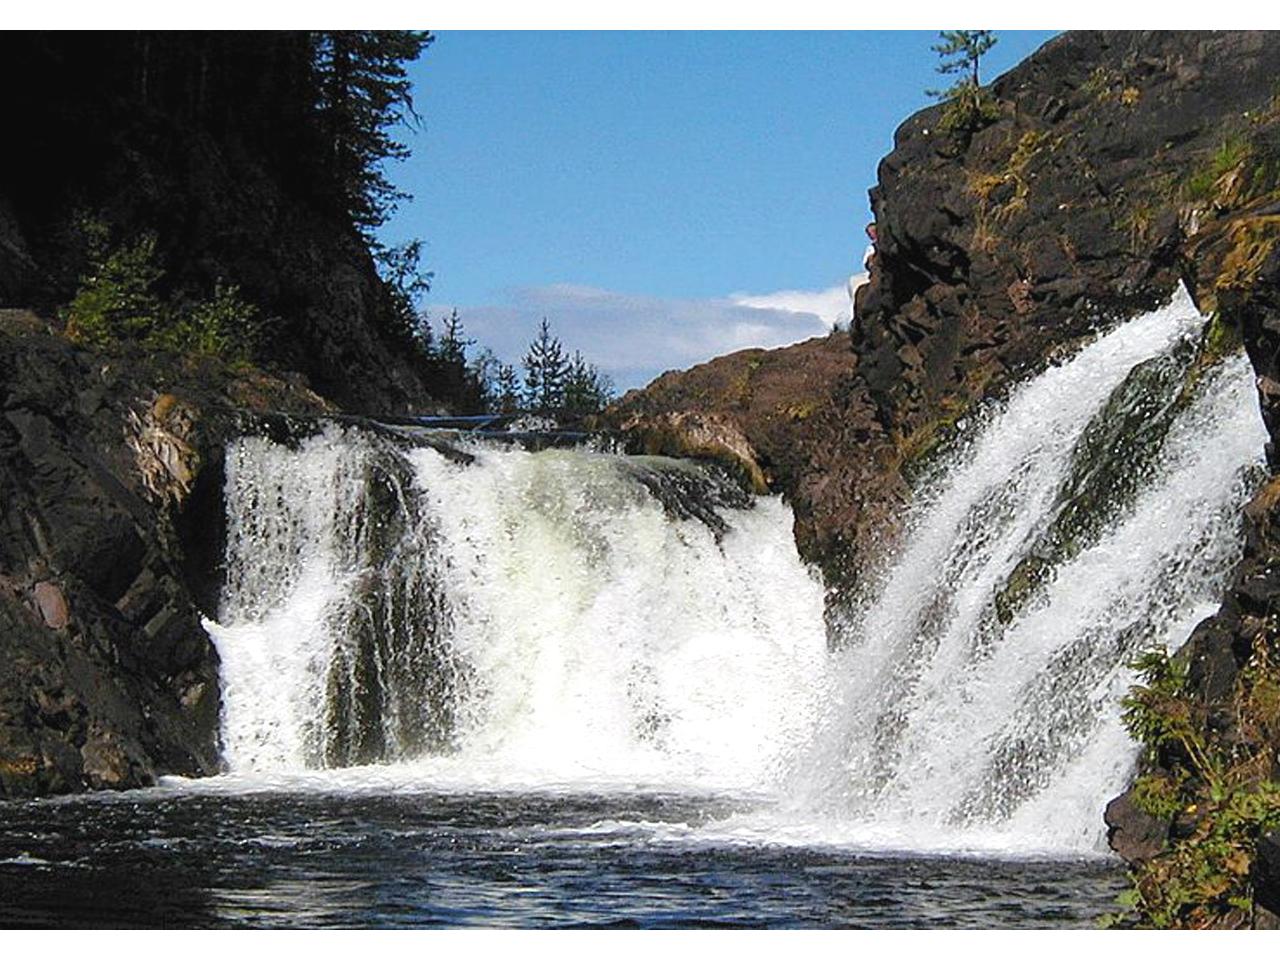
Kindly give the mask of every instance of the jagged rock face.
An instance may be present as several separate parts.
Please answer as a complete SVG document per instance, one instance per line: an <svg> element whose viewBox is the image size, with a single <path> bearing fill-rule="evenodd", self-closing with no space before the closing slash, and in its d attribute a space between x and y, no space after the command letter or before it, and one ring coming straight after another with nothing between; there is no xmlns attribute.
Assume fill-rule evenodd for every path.
<svg viewBox="0 0 1280 960"><path fill-rule="evenodd" d="M1280 58L1280 37L1269 33L1081 33L1060 36L991 86L999 119L965 135L942 131L943 106L921 110L900 127L871 194L879 238L868 284L860 289L850 362L813 365L810 345L762 353L775 380L792 382L788 404L815 404L822 414L787 428L782 412L741 400L738 387L721 367L742 366L750 351L661 379L617 405L614 420L643 436L655 432L657 418L687 410L727 416L753 446L786 469L764 470L772 487L794 499L801 548L839 582L851 578L892 538L913 470L973 405L1033 372L1091 330L1166 300L1178 281L1211 273L1187 240L1198 226L1181 201L1182 182L1245 117L1268 107Z"/></svg>
<svg viewBox="0 0 1280 960"><path fill-rule="evenodd" d="M1254 926L1260 929L1280 929L1280 833L1274 833L1262 838L1258 845L1257 856L1253 864L1252 879L1255 892L1255 909Z"/></svg>
<svg viewBox="0 0 1280 960"><path fill-rule="evenodd" d="M225 439L239 429L241 418L231 407L261 404L277 409L324 411L324 402L301 388L260 375L237 376L213 363L185 370L181 361L130 354L99 354L81 350L43 331L41 322L29 314L0 310L0 797L144 786L161 773L203 774L217 771L218 695L216 654L199 620L215 595L218 532L223 521L219 464Z"/></svg>
<svg viewBox="0 0 1280 960"><path fill-rule="evenodd" d="M748 488L787 492L794 506L797 541L805 557L824 564L833 583L845 573L840 563L852 553L845 536L869 513L881 516L897 508L904 489L885 497L885 464L849 454L867 448L884 434L864 393L850 386L855 362L846 333L838 333L777 350L744 350L683 371L665 374L643 390L631 391L606 412L607 423L626 432L637 452L712 459L722 464Z"/></svg>
<svg viewBox="0 0 1280 960"><path fill-rule="evenodd" d="M858 295L863 322L854 331L860 371L886 422L908 433L934 417L944 402L969 403L993 384L1037 366L1055 344L1088 331L1101 320L1147 310L1166 297L1183 272L1179 254L1186 224L1177 203L1181 183L1197 159L1220 144L1224 120L1268 105L1280 56L1280 37L1265 34L1111 33L1078 32L1057 38L991 86L1000 119L965 135L942 131L943 106L919 112L900 127L871 194L879 240L869 283Z"/></svg>

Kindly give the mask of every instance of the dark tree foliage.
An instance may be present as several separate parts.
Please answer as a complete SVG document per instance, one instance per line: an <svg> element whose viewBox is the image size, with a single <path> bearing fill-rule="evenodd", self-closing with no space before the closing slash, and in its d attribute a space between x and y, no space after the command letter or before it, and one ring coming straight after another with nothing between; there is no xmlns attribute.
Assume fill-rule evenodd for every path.
<svg viewBox="0 0 1280 960"><path fill-rule="evenodd" d="M318 76L318 109L326 162L352 220L373 248L379 247L374 233L407 195L397 190L387 177L383 166L387 160L402 160L410 154L406 145L396 138L396 130L406 123L418 121L406 69L434 39L428 31L338 31L313 34L315 70Z"/></svg>
<svg viewBox="0 0 1280 960"><path fill-rule="evenodd" d="M563 406L565 411L571 414L579 415L599 412L609 403L613 395L613 384L607 376L600 373L595 366L586 362L579 351L575 351L569 363L565 379Z"/></svg>
<svg viewBox="0 0 1280 960"><path fill-rule="evenodd" d="M74 227L87 213L104 220L123 241L154 234L169 286L204 295L220 273L257 295L269 293L252 268L271 238L254 236L240 205L251 210L252 197L233 194L228 186L249 195L267 181L297 205L324 207L333 191L317 135L313 40L307 33L143 33L32 32L0 34L0 84L10 93L0 99L0 128L5 131L8 148L0 152L0 222L7 219L22 231L26 270L0 285L0 300L50 308L65 303L73 293L87 263L87 252ZM242 235L235 235L232 219L240 221Z"/></svg>
<svg viewBox="0 0 1280 960"><path fill-rule="evenodd" d="M315 387L330 396L377 395L381 388L352 389L353 378L375 378L381 371L412 394L415 380L433 397L464 409L475 400L451 392L466 380L438 358L430 327L416 307L431 278L420 266L421 242L385 249L372 236L402 197L388 178L389 161L404 158L403 124L417 122L406 70L432 39L424 32L140 32L48 32L0 34L0 83L11 95L0 97L0 127L8 138L0 156L0 306L18 305L60 316L83 289L96 259L80 224L99 221L120 250L133 250L144 238L154 237L153 261L160 273L150 290L163 303L215 302L218 289L236 288L261 319L258 360L305 372Z"/></svg>
<svg viewBox="0 0 1280 960"><path fill-rule="evenodd" d="M541 414L559 413L576 416L600 412L613 398L613 383L593 365L587 362L578 350L568 357L560 340L551 334L548 320L544 317L523 361L525 376L524 409Z"/></svg>
<svg viewBox="0 0 1280 960"><path fill-rule="evenodd" d="M455 309L434 327L425 311L416 318L416 338L410 346L421 364L429 370L440 396L449 400L458 411L470 413L489 409L492 377L496 374L496 360L487 349L481 351L475 360L468 360L468 349L476 342L465 336L461 317Z"/></svg>
<svg viewBox="0 0 1280 960"><path fill-rule="evenodd" d="M492 412L503 414L514 414L520 411L522 400L518 376L514 366L510 364L501 364L498 369L492 395L493 399Z"/></svg>
<svg viewBox="0 0 1280 960"><path fill-rule="evenodd" d="M387 287L388 296L391 302L391 313L388 324L393 332L410 339L419 333L419 324L426 324L422 332L429 349L431 342L432 332L425 318L421 317L417 306L419 299L430 290L431 274L422 272L420 266L422 246L422 240L412 240L400 246L380 249L377 256L379 272Z"/></svg>
<svg viewBox="0 0 1280 960"><path fill-rule="evenodd" d="M941 31L942 43L934 45L932 49L939 55L941 62L937 68L938 72L946 75L959 73L964 75L957 84L975 87L980 86L979 68L980 58L998 42L992 30L973 31Z"/></svg>
<svg viewBox="0 0 1280 960"><path fill-rule="evenodd" d="M473 345L474 341L466 338L463 332L462 321L455 307L443 322L436 352L439 359L447 363L453 363L465 366L467 347Z"/></svg>
<svg viewBox="0 0 1280 960"><path fill-rule="evenodd" d="M525 371L526 405L529 410L539 413L551 413L561 408L563 403L565 383L568 367L560 340L551 334L548 320L544 317L540 324L539 331L522 360Z"/></svg>

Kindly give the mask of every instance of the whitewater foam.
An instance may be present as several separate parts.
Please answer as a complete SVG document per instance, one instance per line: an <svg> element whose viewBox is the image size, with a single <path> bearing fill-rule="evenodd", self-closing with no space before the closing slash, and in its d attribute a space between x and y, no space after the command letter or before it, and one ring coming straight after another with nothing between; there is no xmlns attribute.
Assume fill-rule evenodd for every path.
<svg viewBox="0 0 1280 960"><path fill-rule="evenodd" d="M1239 549L1238 515L1254 484L1265 438L1247 360L1238 355L1205 372L1189 362L1203 321L1183 291L1168 306L1122 325L1015 389L1003 404L974 418L916 495L899 545L828 644L820 580L797 557L789 508L775 497L745 498L709 467L581 449L533 452L475 443L462 456L336 426L291 448L251 437L233 443L228 455L228 584L218 621L207 623L222 658L226 777L181 789L244 791L679 793L733 799L737 812L694 825L602 820L597 832L641 833L654 842L848 847L852 850L986 856L1094 856L1105 849L1101 807L1129 778L1136 750L1120 723L1120 701L1133 678L1125 665L1142 649L1176 647L1215 606Z"/></svg>

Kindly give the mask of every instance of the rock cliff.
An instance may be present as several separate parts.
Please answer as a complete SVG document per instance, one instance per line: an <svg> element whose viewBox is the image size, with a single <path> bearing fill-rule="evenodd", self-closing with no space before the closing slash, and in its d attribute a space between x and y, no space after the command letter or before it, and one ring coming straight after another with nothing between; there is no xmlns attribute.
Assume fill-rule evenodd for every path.
<svg viewBox="0 0 1280 960"><path fill-rule="evenodd" d="M378 276L368 247L319 158L312 38L305 34L8 33L0 37L1 126L9 137L0 155L0 797L146 785L163 773L201 774L217 770L217 657L199 617L215 613L222 516L220 465L225 442L244 428L273 429L281 413L422 411L432 405L432 375L398 339L394 300ZM200 359L123 342L97 350L69 343L57 316L85 279L83 223L90 218L116 238L155 237L156 295L172 305L199 300L224 281L256 308L268 334L252 365Z"/></svg>
<svg viewBox="0 0 1280 960"><path fill-rule="evenodd" d="M260 359L306 376L312 388L352 411L388 413L422 409L431 399L431 377L395 337L393 307L365 242L340 203L341 184L330 183L319 159L325 145L313 107L320 81L314 76L307 34L298 32L174 34L7 33L0 38L0 85L23 93L0 104L0 127L11 134L8 148L0 152L0 306L33 307L51 315L70 299L83 269L78 223L87 217L103 221L119 239L154 234L166 295L204 296L219 282L233 283L267 322L268 341Z"/></svg>
<svg viewBox="0 0 1280 960"><path fill-rule="evenodd" d="M214 615L222 523L221 456L226 440L244 428L249 408L318 413L333 408L298 382L217 364L123 350L109 355L74 347L26 311L0 311L0 797L148 785L160 773L206 774L217 771L217 656L199 621L202 614Z"/></svg>
<svg viewBox="0 0 1280 960"><path fill-rule="evenodd" d="M895 530L912 472L947 436L967 411L1040 367L1081 337L1167 299L1180 279L1201 274L1190 238L1206 214L1184 198L1188 174L1209 164L1223 142L1269 109L1280 38L1267 34L1081 33L1060 36L989 87L998 116L974 130L945 130L943 105L922 110L902 124L870 194L879 236L868 283L860 290L848 361L810 370L813 344L719 360L687 372L669 374L616 404L610 418L649 448L682 449L670 420L688 410L732 428L786 469L767 471L772 487L793 499L800 545L838 587L852 583ZM739 361L770 369L774 382L794 378L793 389L825 412L816 421L787 414L798 402L791 396L767 410L716 371Z"/></svg>

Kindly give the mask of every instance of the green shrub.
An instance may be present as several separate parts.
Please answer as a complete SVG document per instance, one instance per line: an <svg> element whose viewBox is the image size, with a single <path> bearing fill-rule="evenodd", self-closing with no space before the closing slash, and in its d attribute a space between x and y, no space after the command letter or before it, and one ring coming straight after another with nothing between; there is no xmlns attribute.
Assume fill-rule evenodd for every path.
<svg viewBox="0 0 1280 960"><path fill-rule="evenodd" d="M156 238L147 234L135 243L104 252L96 238L90 238L90 269L65 313L67 335L77 342L95 346L103 346L121 339L144 339L152 334L163 314L163 305L152 289L163 273L154 262Z"/></svg>
<svg viewBox="0 0 1280 960"><path fill-rule="evenodd" d="M1127 727L1144 748L1148 772L1136 780L1133 791L1135 806L1160 819L1179 823L1175 838L1164 852L1130 871L1131 888L1119 899L1124 911L1103 919L1106 925L1137 925L1164 928L1240 927L1249 924L1252 901L1250 868L1257 838L1280 827L1280 786L1271 777L1271 745L1280 733L1280 673L1266 639L1258 638L1253 655L1237 679L1231 702L1236 720L1229 736L1211 733L1206 706L1188 686L1184 660L1157 652L1146 654L1134 665L1143 680L1125 700L1124 716Z"/></svg>
<svg viewBox="0 0 1280 960"><path fill-rule="evenodd" d="M156 262L156 236L148 233L133 243L110 247L107 229L99 221L86 219L79 226L85 241L89 265L76 294L63 312L67 336L75 342L99 348L122 342L138 342L147 347L236 361L249 360L258 344L262 331L257 308L242 299L237 286L217 281L211 298L189 301L161 298L154 288L164 274Z"/></svg>
<svg viewBox="0 0 1280 960"><path fill-rule="evenodd" d="M999 107L987 90L976 85L961 84L950 91L938 126L945 132L956 134L964 134L971 133L1000 118Z"/></svg>
<svg viewBox="0 0 1280 960"><path fill-rule="evenodd" d="M260 338L261 330L257 308L240 298L238 286L224 284L218 281L212 299L199 301L181 310L175 311L167 323L155 330L149 339L150 344L185 353L235 360L244 360L252 356Z"/></svg>

